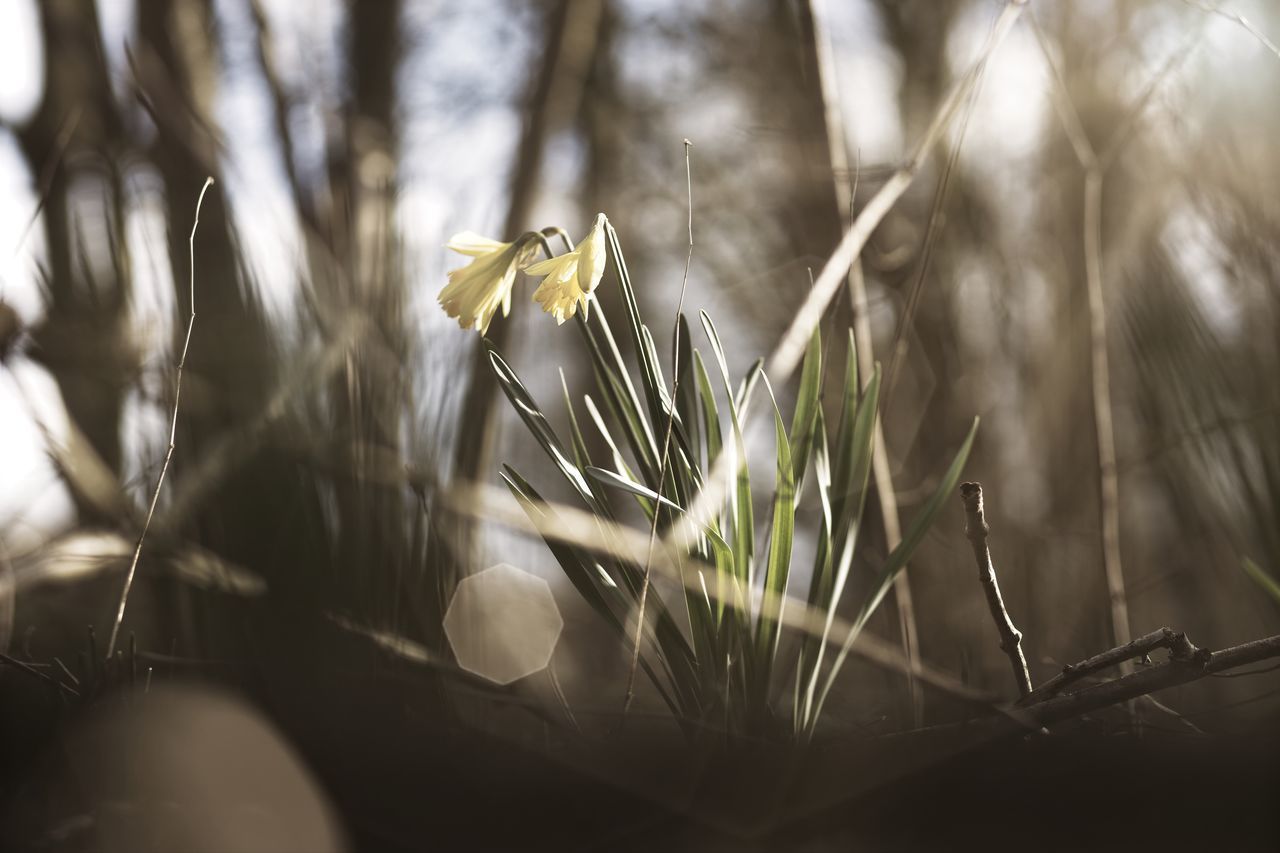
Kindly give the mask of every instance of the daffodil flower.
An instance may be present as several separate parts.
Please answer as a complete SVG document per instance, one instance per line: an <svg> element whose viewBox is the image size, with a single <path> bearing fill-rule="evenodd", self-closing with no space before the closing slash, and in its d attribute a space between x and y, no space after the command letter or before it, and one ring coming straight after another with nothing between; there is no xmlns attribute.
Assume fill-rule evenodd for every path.
<svg viewBox="0 0 1280 853"><path fill-rule="evenodd" d="M475 328L483 335L500 305L504 316L509 315L512 289L520 264L527 256L530 246L525 242L505 243L466 231L453 236L446 245L448 249L476 258L470 264L448 272L448 283L439 295L438 300L448 315L457 319L462 329Z"/></svg>
<svg viewBox="0 0 1280 853"><path fill-rule="evenodd" d="M529 275L546 276L533 295L533 299L541 303L545 311L555 317L558 324L573 316L581 303L585 319L589 309L590 295L602 278L606 263L605 238L604 229L607 222L606 216L602 213L597 215L591 231L574 250L548 260L533 264L524 269Z"/></svg>

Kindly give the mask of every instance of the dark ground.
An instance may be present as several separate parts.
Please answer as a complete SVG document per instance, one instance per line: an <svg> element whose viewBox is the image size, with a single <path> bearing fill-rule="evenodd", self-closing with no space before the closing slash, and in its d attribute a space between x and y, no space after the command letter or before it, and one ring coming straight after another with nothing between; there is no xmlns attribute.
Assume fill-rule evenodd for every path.
<svg viewBox="0 0 1280 853"><path fill-rule="evenodd" d="M1280 733L1271 725L1233 736L1196 734L1170 717L1136 735L1119 709L1049 737L1015 738L973 747L953 727L890 736L833 739L800 751L761 745L707 751L689 746L669 730L644 731L637 725L610 739L585 743L534 724L522 709L441 717L438 681L386 661L373 665L366 653L295 657L314 665L290 668L288 645L280 645L280 658L233 685L281 731L327 792L355 849L373 851L525 849L622 851L1039 850L1280 851ZM101 850L92 795L75 752L79 731L106 707L139 708L148 698L110 699L61 711L44 683L10 670L0 675L5 850ZM201 796L195 788L174 793L154 810ZM150 809L138 802L133 811L143 819Z"/></svg>

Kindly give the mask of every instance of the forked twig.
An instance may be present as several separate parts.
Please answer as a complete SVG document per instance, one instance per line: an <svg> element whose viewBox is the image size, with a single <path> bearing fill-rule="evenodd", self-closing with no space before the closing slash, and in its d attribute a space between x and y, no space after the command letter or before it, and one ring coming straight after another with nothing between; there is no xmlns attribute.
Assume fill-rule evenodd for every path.
<svg viewBox="0 0 1280 853"><path fill-rule="evenodd" d="M1190 646L1179 653L1177 644L1169 661L1096 685L1092 685L1071 693L1049 697L1021 708L1039 723L1046 724L1068 720L1101 708L1127 701L1164 689L1250 664L1280 657L1280 634L1214 652Z"/></svg>
<svg viewBox="0 0 1280 853"><path fill-rule="evenodd" d="M208 189L214 182L213 177L207 177L198 197L193 224L189 237L190 281L190 312L182 349L176 369L176 379L168 445L150 501L148 509L126 577L106 651L106 659L110 659L113 655L145 539L155 513L159 495L175 448L176 430L183 374L195 321L195 284L194 239L199 222L200 211Z"/></svg>
<svg viewBox="0 0 1280 853"><path fill-rule="evenodd" d="M1021 646L1022 634L1015 626L1003 601L987 543L989 528L985 520L982 487L976 482L962 483L960 489L966 513L966 535L970 542L978 565L979 576L991 614L1001 638L1001 648L1009 658L1019 690L1020 695L1024 700L1032 691L1027 664Z"/></svg>
<svg viewBox="0 0 1280 853"><path fill-rule="evenodd" d="M1191 661L1208 653L1192 645L1184 633L1164 627L1125 644L1093 656L1075 664L1067 664L1059 674L1023 697L1020 704L1030 704L1052 697L1074 682L1103 669L1147 656L1153 651L1162 648L1169 649L1173 659Z"/></svg>

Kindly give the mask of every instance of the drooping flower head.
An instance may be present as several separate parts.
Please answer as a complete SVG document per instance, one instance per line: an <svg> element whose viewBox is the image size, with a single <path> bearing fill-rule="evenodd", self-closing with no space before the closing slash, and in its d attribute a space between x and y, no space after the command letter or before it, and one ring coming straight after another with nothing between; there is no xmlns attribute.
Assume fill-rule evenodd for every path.
<svg viewBox="0 0 1280 853"><path fill-rule="evenodd" d="M555 317L558 324L573 316L580 303L585 318L589 309L590 294L600 282L606 265L605 234L606 216L602 212L597 216L590 232L573 251L529 266L524 269L529 275L546 276L533 295L533 299L541 303L545 311Z"/></svg>
<svg viewBox="0 0 1280 853"><path fill-rule="evenodd" d="M504 243L466 231L453 236L446 245L448 249L476 258L470 264L448 272L449 282L438 296L439 302L449 316L457 319L463 329L475 328L483 335L500 305L504 316L509 315L512 288L521 262L526 259L529 251L528 244L523 242Z"/></svg>

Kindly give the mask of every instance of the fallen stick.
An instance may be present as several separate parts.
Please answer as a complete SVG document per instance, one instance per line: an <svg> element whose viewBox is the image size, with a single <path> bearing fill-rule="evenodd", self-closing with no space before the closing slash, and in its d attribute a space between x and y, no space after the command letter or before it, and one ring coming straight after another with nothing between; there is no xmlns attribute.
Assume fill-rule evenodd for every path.
<svg viewBox="0 0 1280 853"><path fill-rule="evenodd" d="M1228 670L1280 656L1280 634L1214 652L1196 648L1186 657L1176 654L1168 661L1107 682L1082 688L1077 691L1039 701L1020 709L1044 726L1074 718L1093 711Z"/></svg>
<svg viewBox="0 0 1280 853"><path fill-rule="evenodd" d="M1201 650L1196 649L1186 637L1185 633L1177 632L1166 626L1130 642L1086 659L1078 663L1064 666L1061 673L1033 690L1019 702L1024 705L1040 701L1058 694L1068 685L1084 677L1106 668L1137 658L1141 658L1160 648L1168 648L1175 658L1188 659Z"/></svg>

